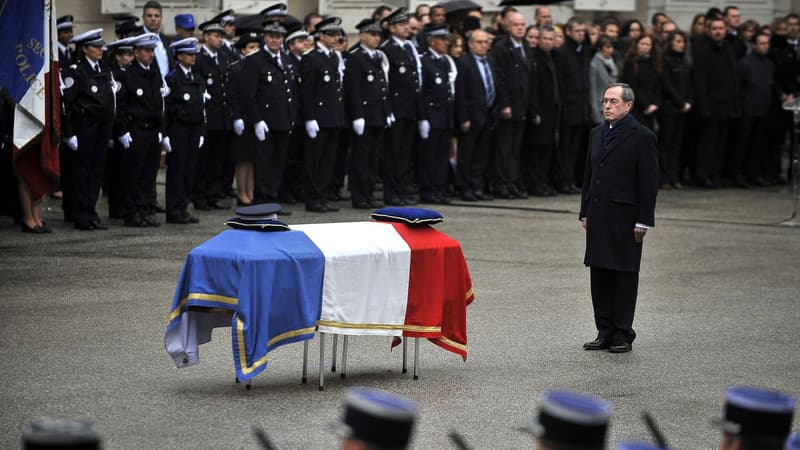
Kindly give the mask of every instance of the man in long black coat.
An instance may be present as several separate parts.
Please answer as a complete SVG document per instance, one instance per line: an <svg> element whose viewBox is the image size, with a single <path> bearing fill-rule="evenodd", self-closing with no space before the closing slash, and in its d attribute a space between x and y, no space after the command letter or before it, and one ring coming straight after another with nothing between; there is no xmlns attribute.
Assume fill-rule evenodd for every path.
<svg viewBox="0 0 800 450"><path fill-rule="evenodd" d="M633 105L634 93L628 85L620 83L607 87L603 97L605 122L592 130L590 134L584 176L579 217L586 232L586 250L584 264L591 268L591 290L595 321L598 332L596 339L583 345L586 350L608 350L615 353L629 352L636 335L632 327L638 287L638 274L640 266L643 239L649 227L655 226L654 214L658 184L658 152L655 134L629 114Z"/></svg>

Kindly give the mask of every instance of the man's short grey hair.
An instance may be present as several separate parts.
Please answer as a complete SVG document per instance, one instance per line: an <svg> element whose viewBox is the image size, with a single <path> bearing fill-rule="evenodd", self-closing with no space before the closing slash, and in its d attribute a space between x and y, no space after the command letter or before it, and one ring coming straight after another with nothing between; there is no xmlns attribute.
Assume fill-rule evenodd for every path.
<svg viewBox="0 0 800 450"><path fill-rule="evenodd" d="M635 99L635 95L633 90L628 83L614 83L608 86L607 86L604 92L611 88L616 87L622 87L622 98L623 102L633 102Z"/></svg>

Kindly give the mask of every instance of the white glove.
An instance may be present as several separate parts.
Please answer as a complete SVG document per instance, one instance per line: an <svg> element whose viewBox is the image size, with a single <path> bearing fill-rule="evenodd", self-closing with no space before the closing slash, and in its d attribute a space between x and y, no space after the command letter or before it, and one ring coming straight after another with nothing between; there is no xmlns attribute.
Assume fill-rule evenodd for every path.
<svg viewBox="0 0 800 450"><path fill-rule="evenodd" d="M129 132L127 132L123 135L118 137L118 141L120 142L124 149L128 149L130 146L132 142L132 138Z"/></svg>
<svg viewBox="0 0 800 450"><path fill-rule="evenodd" d="M165 136L160 142L162 146L166 149L167 153L170 153L172 150L169 136Z"/></svg>
<svg viewBox="0 0 800 450"><path fill-rule="evenodd" d="M122 84L112 79L112 81L111 85L113 93L117 93L121 90L122 86Z"/></svg>
<svg viewBox="0 0 800 450"><path fill-rule="evenodd" d="M418 126L420 136L423 140L428 139L430 131L430 122L427 120L423 120L419 121Z"/></svg>
<svg viewBox="0 0 800 450"><path fill-rule="evenodd" d="M266 136L269 131L267 124L263 120L256 123L254 129L256 137L260 141L266 141Z"/></svg>
<svg viewBox="0 0 800 450"><path fill-rule="evenodd" d="M394 114L393 113L388 116L387 115L386 121L387 127L391 127L396 121Z"/></svg>
<svg viewBox="0 0 800 450"><path fill-rule="evenodd" d="M204 136L200 136L199 140L198 149L203 147L204 141L205 143Z"/></svg>
<svg viewBox="0 0 800 450"><path fill-rule="evenodd" d="M72 136L64 139L64 141L71 150L76 151L77 151L78 145L78 141L77 136L74 135Z"/></svg>
<svg viewBox="0 0 800 450"><path fill-rule="evenodd" d="M160 132L158 132L157 137L157 142L160 143L162 142L163 138L163 134Z"/></svg>
<svg viewBox="0 0 800 450"><path fill-rule="evenodd" d="M235 119L233 123L233 128L234 132L237 136L241 136L243 134L244 128L244 124L243 119Z"/></svg>
<svg viewBox="0 0 800 450"><path fill-rule="evenodd" d="M365 126L365 119L363 118L359 118L352 121L352 126L354 131L358 136L362 136L364 132Z"/></svg>
<svg viewBox="0 0 800 450"><path fill-rule="evenodd" d="M113 139L109 139L107 143L107 147L110 149L113 148L114 144L114 140Z"/></svg>
<svg viewBox="0 0 800 450"><path fill-rule="evenodd" d="M204 91L203 97L205 101L207 101L211 99L213 97L206 91Z"/></svg>
<svg viewBox="0 0 800 450"><path fill-rule="evenodd" d="M320 128L316 120L305 121L305 128L308 135L311 140L312 138L312 140L316 138Z"/></svg>
<svg viewBox="0 0 800 450"><path fill-rule="evenodd" d="M171 91L169 87L165 84L162 84L162 86L160 90L161 96L164 97L168 96Z"/></svg>

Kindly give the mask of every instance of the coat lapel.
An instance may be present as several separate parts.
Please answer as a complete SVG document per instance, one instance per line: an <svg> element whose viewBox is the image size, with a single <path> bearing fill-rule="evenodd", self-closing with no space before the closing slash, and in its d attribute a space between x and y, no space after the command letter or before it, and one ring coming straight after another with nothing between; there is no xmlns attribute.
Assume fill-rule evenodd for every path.
<svg viewBox="0 0 800 450"><path fill-rule="evenodd" d="M633 132L638 125L634 118L632 117L628 120L627 120L622 124L618 126L620 127L614 139L606 146L602 144L602 134L601 137L601 156L600 161L604 160L633 134Z"/></svg>

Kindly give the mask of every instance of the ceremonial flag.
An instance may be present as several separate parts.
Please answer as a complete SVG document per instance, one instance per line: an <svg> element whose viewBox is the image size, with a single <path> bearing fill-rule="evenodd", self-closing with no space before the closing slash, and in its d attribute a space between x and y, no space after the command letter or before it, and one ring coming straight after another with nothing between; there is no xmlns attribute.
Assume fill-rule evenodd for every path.
<svg viewBox="0 0 800 450"><path fill-rule="evenodd" d="M13 138L13 157L16 173L29 189L33 198L38 199L51 189L59 175L58 151L60 119L60 99L57 52L54 48L57 30L55 22L54 6L51 0L0 0L0 85L7 96L15 103Z"/></svg>

